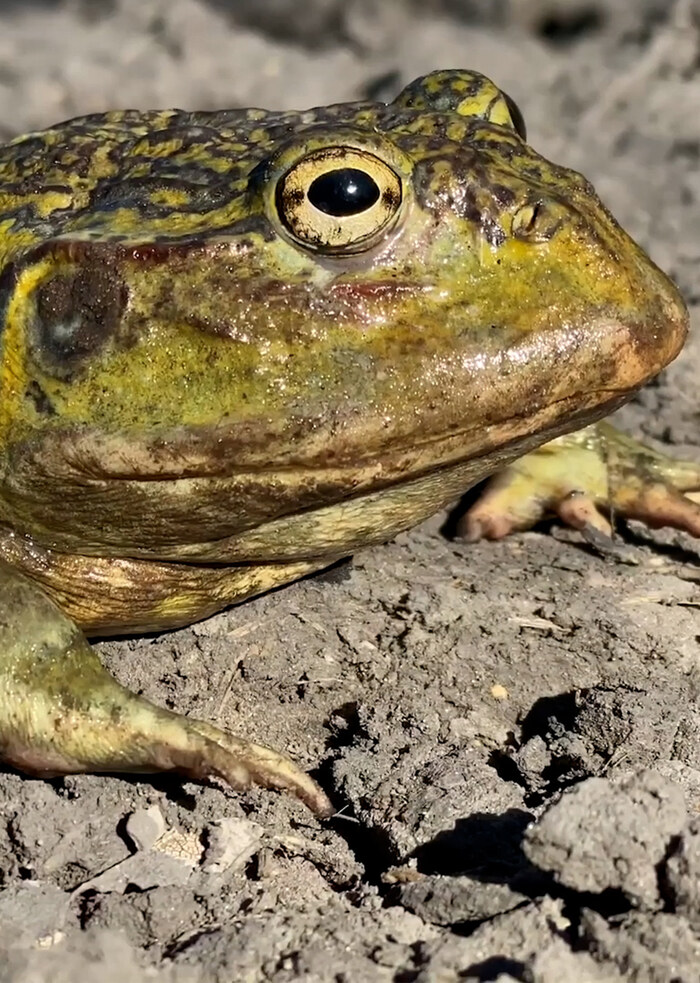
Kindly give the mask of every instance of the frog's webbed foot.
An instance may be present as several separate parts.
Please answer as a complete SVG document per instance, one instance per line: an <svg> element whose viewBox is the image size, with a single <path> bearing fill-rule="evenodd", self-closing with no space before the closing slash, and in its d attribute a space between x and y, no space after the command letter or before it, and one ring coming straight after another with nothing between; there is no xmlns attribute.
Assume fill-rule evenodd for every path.
<svg viewBox="0 0 700 983"><path fill-rule="evenodd" d="M287 757L268 748L235 737L203 721L193 720L160 708L121 686L104 668L81 632L35 584L0 564L0 758L23 771L43 777L80 772L155 772L173 770L198 780L217 775L239 791L254 785L291 791L319 815L329 815L333 808L321 788Z"/></svg>
<svg viewBox="0 0 700 983"><path fill-rule="evenodd" d="M554 514L567 524L577 529L592 528L610 537L615 516L640 520L653 528L670 526L700 537L700 504L693 500L700 489L700 464L673 459L651 449L619 432L609 424L602 423L556 439L518 460L491 479L481 497L460 521L459 532L469 540L499 539L514 531L529 528L547 514Z"/></svg>

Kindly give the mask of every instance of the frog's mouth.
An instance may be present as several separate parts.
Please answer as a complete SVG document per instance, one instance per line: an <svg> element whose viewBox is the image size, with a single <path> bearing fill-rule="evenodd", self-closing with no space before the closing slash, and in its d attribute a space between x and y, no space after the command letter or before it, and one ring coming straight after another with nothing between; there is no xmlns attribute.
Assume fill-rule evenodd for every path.
<svg viewBox="0 0 700 983"><path fill-rule="evenodd" d="M479 349L473 360L441 393L439 375L416 379L409 407L391 428L386 426L387 399L377 399L382 414L366 402L359 416L341 400L331 400L314 414L224 422L209 426L183 426L154 437L96 434L92 428L53 429L11 448L3 495L7 524L30 533L38 542L64 551L199 562L233 563L341 556L361 546L385 540L429 516L507 462L555 436L598 419L622 403L679 350L683 331L668 332L652 347L638 343L639 332L628 325L601 320L580 333L565 328L542 343L538 335L507 351L508 371L504 371L502 350L489 361Z"/></svg>

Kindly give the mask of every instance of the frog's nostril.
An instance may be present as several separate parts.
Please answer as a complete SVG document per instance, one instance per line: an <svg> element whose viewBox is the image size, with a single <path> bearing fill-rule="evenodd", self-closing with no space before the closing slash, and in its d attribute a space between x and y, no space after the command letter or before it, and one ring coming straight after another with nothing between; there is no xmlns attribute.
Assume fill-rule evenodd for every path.
<svg viewBox="0 0 700 983"><path fill-rule="evenodd" d="M544 242L550 239L559 225L560 219L555 209L538 199L520 206L512 216L511 225L511 235L517 239L538 242Z"/></svg>
<svg viewBox="0 0 700 983"><path fill-rule="evenodd" d="M523 205L514 215L512 221L512 234L517 237L530 234L536 225L539 209L539 203Z"/></svg>

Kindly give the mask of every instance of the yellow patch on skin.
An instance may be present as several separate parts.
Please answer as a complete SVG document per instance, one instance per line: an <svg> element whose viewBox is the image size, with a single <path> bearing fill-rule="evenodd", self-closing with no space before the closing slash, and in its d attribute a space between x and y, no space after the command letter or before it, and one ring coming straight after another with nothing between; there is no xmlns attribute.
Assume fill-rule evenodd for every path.
<svg viewBox="0 0 700 983"><path fill-rule="evenodd" d="M48 218L53 212L70 206L73 201L73 194L66 192L49 192L41 195L36 204L37 214L40 218Z"/></svg>
<svg viewBox="0 0 700 983"><path fill-rule="evenodd" d="M5 316L5 322L2 337L2 360L0 364L0 391L2 395L0 402L0 442L6 442L9 429L21 415L19 405L24 398L29 379L29 373L27 363L27 328L28 308L27 299L36 289L54 267L53 261L47 257L44 261L30 267L22 273L11 296Z"/></svg>
<svg viewBox="0 0 700 983"><path fill-rule="evenodd" d="M151 192L149 197L153 204L175 208L186 206L189 202L191 197L189 193L183 189L165 189L161 188Z"/></svg>
<svg viewBox="0 0 700 983"><path fill-rule="evenodd" d="M486 87L475 97L467 97L456 105L456 112L463 116L476 116L486 119L495 124L508 127L512 126L511 117L505 100L499 90L494 85L493 88Z"/></svg>

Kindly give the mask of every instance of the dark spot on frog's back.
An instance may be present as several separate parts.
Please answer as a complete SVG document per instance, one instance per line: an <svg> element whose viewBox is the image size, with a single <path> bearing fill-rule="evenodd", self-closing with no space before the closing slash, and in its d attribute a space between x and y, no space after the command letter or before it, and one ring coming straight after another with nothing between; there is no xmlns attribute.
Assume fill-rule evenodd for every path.
<svg viewBox="0 0 700 983"><path fill-rule="evenodd" d="M90 200L89 214L108 213L123 209L136 212L144 219L164 217L180 213L191 214L205 214L223 206L234 197L232 190L232 182L236 176L235 168L231 168L226 181L217 180L217 175L210 169L194 166L180 168L177 176L170 176L108 180L100 182L96 187Z"/></svg>
<svg viewBox="0 0 700 983"><path fill-rule="evenodd" d="M103 351L109 341L117 335L127 300L127 289L118 275L106 266L98 264L90 267L79 267L70 272L58 274L44 281L35 292L32 337L34 356L43 370L59 378L68 379L74 377L89 360Z"/></svg>

